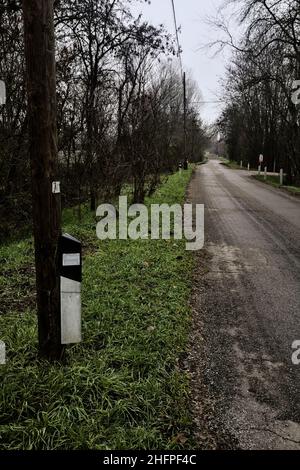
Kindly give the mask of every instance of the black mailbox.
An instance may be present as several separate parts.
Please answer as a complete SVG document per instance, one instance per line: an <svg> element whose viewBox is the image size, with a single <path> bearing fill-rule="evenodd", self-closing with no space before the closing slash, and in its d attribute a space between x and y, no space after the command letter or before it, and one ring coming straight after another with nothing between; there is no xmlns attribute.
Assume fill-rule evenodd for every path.
<svg viewBox="0 0 300 470"><path fill-rule="evenodd" d="M78 282L82 282L82 246L80 241L68 234L65 234L60 237L59 250L59 271L61 276Z"/></svg>

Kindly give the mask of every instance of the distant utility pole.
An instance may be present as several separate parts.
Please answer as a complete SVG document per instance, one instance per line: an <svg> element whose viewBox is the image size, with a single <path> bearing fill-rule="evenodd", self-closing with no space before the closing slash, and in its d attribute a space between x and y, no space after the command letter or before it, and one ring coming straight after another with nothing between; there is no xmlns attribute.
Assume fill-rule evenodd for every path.
<svg viewBox="0 0 300 470"><path fill-rule="evenodd" d="M36 281L39 337L39 350L40 356L50 360L58 360L62 358L64 348L61 344L60 325L60 287L56 261L58 242L61 232L60 188L57 179L57 147L55 47L53 16L53 0L23 0L23 10L27 81L29 136L32 188L33 222L35 249Z"/></svg>
<svg viewBox="0 0 300 470"><path fill-rule="evenodd" d="M187 111L186 88L186 75L183 71L182 61L181 56L181 47L180 49L178 30L177 23L175 5L174 0L171 0L172 7L175 32L177 44L177 52L179 60L181 72L181 74L183 82L183 94L184 116L184 169L188 169L187 146Z"/></svg>
<svg viewBox="0 0 300 470"><path fill-rule="evenodd" d="M187 148L187 108L186 89L186 74L184 71L183 76L183 91L184 111L184 169L187 170L188 168Z"/></svg>

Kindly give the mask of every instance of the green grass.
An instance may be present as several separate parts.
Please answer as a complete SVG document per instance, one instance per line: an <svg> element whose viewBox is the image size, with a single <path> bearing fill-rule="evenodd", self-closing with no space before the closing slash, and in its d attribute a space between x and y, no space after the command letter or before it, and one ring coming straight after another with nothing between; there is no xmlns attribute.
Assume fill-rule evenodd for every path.
<svg viewBox="0 0 300 470"><path fill-rule="evenodd" d="M264 175L254 175L254 178L258 180L259 181L263 182L277 188L281 188L295 195L300 195L300 187L284 185L282 187L280 184L280 180L279 176L267 176L267 180L264 179Z"/></svg>
<svg viewBox="0 0 300 470"><path fill-rule="evenodd" d="M229 160L223 159L223 161L221 161L221 164L231 169L243 169L245 170L248 169L244 167L242 168L239 166L241 165L237 163L237 162Z"/></svg>
<svg viewBox="0 0 300 470"><path fill-rule="evenodd" d="M96 241L95 218L85 209L79 226L72 210L65 211L65 230L83 241L84 247L83 289L82 297L83 311L83 343L69 347L65 364L51 364L37 360L37 326L34 302L33 246L29 239L0 247L0 261L3 271L0 280L5 313L0 316L0 338L6 343L8 359L6 365L0 367L0 450L45 449L164 449L192 448L193 444L191 436L191 418L188 404L189 382L187 375L180 369L180 359L185 350L190 320L188 304L193 258L185 249L185 241ZM184 201L185 190L191 175L191 170L170 176L147 203L180 203Z"/></svg>

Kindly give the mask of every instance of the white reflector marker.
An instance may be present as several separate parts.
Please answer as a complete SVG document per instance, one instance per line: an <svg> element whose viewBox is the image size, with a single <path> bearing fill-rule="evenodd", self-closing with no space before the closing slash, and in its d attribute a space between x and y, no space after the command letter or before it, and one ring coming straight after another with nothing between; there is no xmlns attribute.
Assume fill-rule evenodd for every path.
<svg viewBox="0 0 300 470"><path fill-rule="evenodd" d="M61 344L75 344L81 342L81 286L82 274L81 251L81 242L68 234L64 234L60 239L59 253L60 284L60 292L61 328Z"/></svg>
<svg viewBox="0 0 300 470"><path fill-rule="evenodd" d="M64 277L60 277L61 285L61 344L73 344L81 342L81 283Z"/></svg>
<svg viewBox="0 0 300 470"><path fill-rule="evenodd" d="M6 88L5 81L4 83L1 79L0 81L0 106L5 105L6 103Z"/></svg>

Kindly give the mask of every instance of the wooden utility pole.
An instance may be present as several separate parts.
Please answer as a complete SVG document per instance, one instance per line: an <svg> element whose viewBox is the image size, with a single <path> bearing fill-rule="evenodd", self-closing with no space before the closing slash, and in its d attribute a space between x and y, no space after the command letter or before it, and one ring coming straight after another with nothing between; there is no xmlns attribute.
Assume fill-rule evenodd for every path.
<svg viewBox="0 0 300 470"><path fill-rule="evenodd" d="M187 109L186 90L186 74L184 71L183 76L183 91L184 111L184 169L187 170L188 168L187 148Z"/></svg>
<svg viewBox="0 0 300 470"><path fill-rule="evenodd" d="M35 247L36 280L39 338L39 350L40 356L50 360L60 360L63 355L60 332L60 287L56 261L58 242L61 231L61 218L59 185L54 184L57 180L57 146L55 45L53 17L53 0L23 0L23 9L27 79L28 109L29 136L32 188L33 224Z"/></svg>

